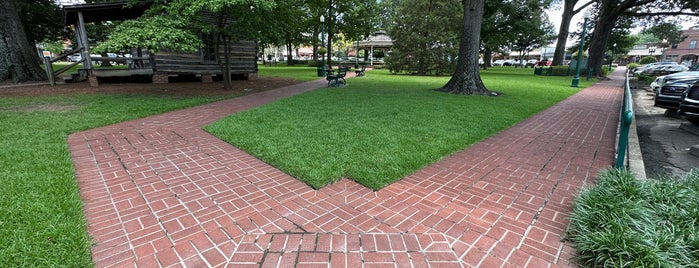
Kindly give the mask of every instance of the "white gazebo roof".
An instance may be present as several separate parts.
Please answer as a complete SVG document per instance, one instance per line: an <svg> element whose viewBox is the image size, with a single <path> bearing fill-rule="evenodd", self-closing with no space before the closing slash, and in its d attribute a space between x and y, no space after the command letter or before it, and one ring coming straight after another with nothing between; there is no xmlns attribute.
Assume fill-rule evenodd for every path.
<svg viewBox="0 0 699 268"><path fill-rule="evenodd" d="M392 41L390 37L384 32L382 31L378 31L364 40L360 41L357 42L357 46L361 48L390 48L392 45Z"/></svg>

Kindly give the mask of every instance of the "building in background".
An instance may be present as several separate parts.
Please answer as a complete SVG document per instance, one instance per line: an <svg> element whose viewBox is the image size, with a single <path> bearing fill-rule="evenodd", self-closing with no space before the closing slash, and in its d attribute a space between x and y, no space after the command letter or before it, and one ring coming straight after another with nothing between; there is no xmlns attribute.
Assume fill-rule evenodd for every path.
<svg viewBox="0 0 699 268"><path fill-rule="evenodd" d="M690 66L697 63L699 60L699 48L698 44L699 40L699 24L688 28L687 30L683 30L682 34L687 36L681 43L677 44L673 44L663 51L661 51L661 59L672 61L685 64Z"/></svg>

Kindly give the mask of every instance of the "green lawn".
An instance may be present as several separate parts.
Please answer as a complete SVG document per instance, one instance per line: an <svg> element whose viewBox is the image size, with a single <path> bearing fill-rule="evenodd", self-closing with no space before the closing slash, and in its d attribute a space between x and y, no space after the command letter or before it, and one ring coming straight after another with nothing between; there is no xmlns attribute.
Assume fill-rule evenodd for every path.
<svg viewBox="0 0 699 268"><path fill-rule="evenodd" d="M90 240L87 233L73 167L65 137L70 133L213 101L221 97L172 97L137 95L84 94L72 96L46 97L22 97L0 98L0 177L2 181L0 185L0 267L91 267Z"/></svg>
<svg viewBox="0 0 699 268"><path fill-rule="evenodd" d="M699 267L699 170L687 174L684 178L676 179L665 178L643 181L635 179L630 173L611 170L601 175L595 186L585 189L574 202L569 239L573 242L578 253L579 264L584 267Z"/></svg>
<svg viewBox="0 0 699 268"><path fill-rule="evenodd" d="M317 75L317 71L316 67L309 67L300 65L292 66L283 65L279 64L280 65L258 65L258 74L261 76L274 76L294 78L298 80L305 81L309 81L319 79Z"/></svg>
<svg viewBox="0 0 699 268"><path fill-rule="evenodd" d="M79 131L217 100L222 97L186 96L83 94L69 96L0 98L0 179L0 267L91 267L90 250L91 243L87 234L72 163L66 142L67 135ZM391 76L382 71L370 71L365 78L350 79L347 88L324 89L288 99L250 113L244 113L240 118L257 116L271 133L283 133L276 128L307 130L308 135L331 131L332 135L321 143L328 145L350 143L361 147L372 141L367 136L377 136L379 142L368 147L397 149L388 143L410 138L406 143L420 150L425 147L423 141L435 144L430 157L455 150L440 143L467 144L505 128L533 113L577 91L569 86L571 78L533 77L531 69L494 68L484 72L485 81L492 89L504 92L505 96L494 98L444 95L429 90L446 82L446 77L425 77ZM397 158L382 158L380 154L371 159L377 163L386 163L357 171L358 174L388 167L388 173L400 175L405 166L412 168L422 165L409 157ZM315 79L315 68L303 67L262 67L261 75L302 76L309 80ZM364 148L337 148L319 151L365 157ZM309 113L308 117L300 116L297 122L260 117L254 113L265 113L290 120L301 113ZM397 126L388 123L398 120L418 124L421 120L440 122L431 126L401 124ZM449 138L439 141L444 133L465 132L476 134L458 134L459 138ZM469 121L476 117L487 117L487 121ZM325 125L328 129L310 128ZM343 165L338 170L349 171ZM407 164L397 163L404 158ZM381 129L380 124L386 124L385 130ZM302 120L319 120L314 123ZM313 139L298 138L309 142ZM393 152L385 151L387 157ZM420 115L413 111L424 111ZM420 135L409 135L413 131Z"/></svg>
<svg viewBox="0 0 699 268"><path fill-rule="evenodd" d="M347 87L321 89L230 116L204 129L316 188L321 187L342 178L349 178L373 189L379 189L425 166L509 127L577 92L575 88L570 87L571 77L533 76L533 69L506 68L493 68L481 73L488 88L505 94L499 97L451 95L432 90L445 84L449 77L423 77L391 75L385 70L369 71L366 77L350 79ZM591 82L582 81L582 87Z"/></svg>

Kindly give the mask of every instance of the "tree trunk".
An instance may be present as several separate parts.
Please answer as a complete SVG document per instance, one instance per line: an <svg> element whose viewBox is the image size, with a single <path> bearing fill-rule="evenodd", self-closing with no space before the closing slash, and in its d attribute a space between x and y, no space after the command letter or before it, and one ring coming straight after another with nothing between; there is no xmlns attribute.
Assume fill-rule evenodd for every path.
<svg viewBox="0 0 699 268"><path fill-rule="evenodd" d="M485 48L484 51L483 55L484 59L483 70L485 70L489 67L493 67L491 66L492 58L492 50L488 48Z"/></svg>
<svg viewBox="0 0 699 268"><path fill-rule="evenodd" d="M565 0L563 10L562 17L555 50L554 52L554 56L552 61L552 65L556 66L563 65L563 61L565 57L565 52L566 44L569 34L569 30L571 19L575 15L574 11L574 7L578 0Z"/></svg>
<svg viewBox="0 0 699 268"><path fill-rule="evenodd" d="M3 0L2 9L0 9L0 81L4 81L10 79L14 82L32 81L39 81L47 79L45 71L40 67L40 59L34 45L29 43L27 38L15 4L15 0Z"/></svg>
<svg viewBox="0 0 699 268"><path fill-rule="evenodd" d="M293 48L291 38L287 37L286 43L287 57L287 65L290 66L294 65L293 61L293 57L292 52L291 54Z"/></svg>
<svg viewBox="0 0 699 268"><path fill-rule="evenodd" d="M231 37L229 36L225 36L223 40L224 40L224 55L225 67L222 74L223 76L224 85L224 89L229 90L227 89L232 89L231 70L230 54L231 46Z"/></svg>
<svg viewBox="0 0 699 268"><path fill-rule="evenodd" d="M608 0L603 2L598 19L595 25L590 41L588 64L588 68L593 68L593 76L603 77L602 67L605 63L605 57L606 45L611 35L611 33L621 12L624 8L617 6L616 1L610 1Z"/></svg>
<svg viewBox="0 0 699 268"><path fill-rule="evenodd" d="M462 29L457 66L454 74L444 87L437 90L454 94L497 95L497 93L488 91L482 81L479 72L479 66L478 61L479 55L481 26L484 10L484 6L485 0L462 0L464 9Z"/></svg>

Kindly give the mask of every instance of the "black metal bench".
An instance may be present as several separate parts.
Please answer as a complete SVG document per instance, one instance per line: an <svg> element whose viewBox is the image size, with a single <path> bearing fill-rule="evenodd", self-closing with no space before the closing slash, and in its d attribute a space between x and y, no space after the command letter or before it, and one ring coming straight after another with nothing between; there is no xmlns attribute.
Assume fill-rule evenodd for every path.
<svg viewBox="0 0 699 268"><path fill-rule="evenodd" d="M344 85L346 85L346 82L344 78L345 77L347 72L347 68L345 67L339 67L338 70L337 74L333 74L333 71L327 72L326 79L328 82L328 87L338 87Z"/></svg>
<svg viewBox="0 0 699 268"><path fill-rule="evenodd" d="M365 71L366 65L362 65L361 68L362 69L355 70L355 73L357 77L365 76Z"/></svg>

